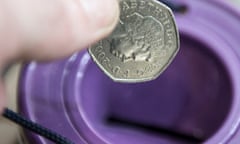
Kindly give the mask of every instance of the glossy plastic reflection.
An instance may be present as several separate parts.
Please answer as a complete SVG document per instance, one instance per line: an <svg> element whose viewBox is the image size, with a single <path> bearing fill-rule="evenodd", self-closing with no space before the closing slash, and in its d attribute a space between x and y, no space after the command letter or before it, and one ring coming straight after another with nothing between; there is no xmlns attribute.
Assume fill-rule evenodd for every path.
<svg viewBox="0 0 240 144"><path fill-rule="evenodd" d="M78 102L86 112L87 120L95 127L97 131L112 143L126 144L137 143L146 143L150 141L155 144L163 143L182 142L182 143L191 142L186 139L184 140L185 136L194 137L192 142L204 141L215 133L220 127L226 117L230 107L232 99L231 86L229 78L222 64L209 52L205 46L189 38L182 36L182 50L167 71L156 80L150 82L138 84L125 84L115 83L108 79L91 61L86 70L87 73L83 79L81 87L79 89L79 93L81 97ZM112 137L108 134L111 133L118 136ZM171 132L167 132L161 129L167 129ZM136 142L136 136L138 140ZM155 125L156 129L153 128Z"/></svg>
<svg viewBox="0 0 240 144"><path fill-rule="evenodd" d="M181 34L181 49L173 63L159 78L151 82L136 84L125 84L115 83L102 73L92 61L86 52L78 53L67 59L56 62L45 64L40 64L33 62L25 65L22 71L19 90L19 111L31 119L58 132L63 135L69 138L78 144L90 143L97 144L146 144L180 144L206 142L210 144L232 142L239 141L232 135L237 133L239 123L240 111L240 77L239 73L240 63L239 57L240 53L238 36L240 38L240 33L237 32L240 16L229 7L218 1L193 1L186 2L189 8L188 14L182 15L177 15L177 20ZM37 136L29 133L25 133L30 143L41 144L47 141ZM222 20L224 16L225 21Z"/></svg>

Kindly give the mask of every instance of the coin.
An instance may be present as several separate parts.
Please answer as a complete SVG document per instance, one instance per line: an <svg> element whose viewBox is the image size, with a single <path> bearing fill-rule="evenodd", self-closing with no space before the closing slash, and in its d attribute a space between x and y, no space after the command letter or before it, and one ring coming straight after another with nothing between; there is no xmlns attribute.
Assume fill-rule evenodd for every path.
<svg viewBox="0 0 240 144"><path fill-rule="evenodd" d="M172 11L165 5L155 0L120 0L120 15L119 22L117 26L110 36L89 47L89 52L93 59L103 72L113 80L119 82L132 83L149 81L158 77L168 66L173 60L179 49L179 35Z"/></svg>

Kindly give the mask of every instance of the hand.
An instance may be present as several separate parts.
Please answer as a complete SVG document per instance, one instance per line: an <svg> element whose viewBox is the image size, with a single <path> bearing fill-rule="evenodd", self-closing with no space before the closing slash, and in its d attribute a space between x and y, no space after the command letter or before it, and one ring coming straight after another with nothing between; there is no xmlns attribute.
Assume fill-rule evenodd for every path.
<svg viewBox="0 0 240 144"><path fill-rule="evenodd" d="M5 65L11 61L18 59L37 60L49 60L64 57L82 49L108 35L114 28L118 21L119 11L117 0L0 0L0 70L2 70ZM2 82L0 82L0 112L5 105L5 97L4 86Z"/></svg>

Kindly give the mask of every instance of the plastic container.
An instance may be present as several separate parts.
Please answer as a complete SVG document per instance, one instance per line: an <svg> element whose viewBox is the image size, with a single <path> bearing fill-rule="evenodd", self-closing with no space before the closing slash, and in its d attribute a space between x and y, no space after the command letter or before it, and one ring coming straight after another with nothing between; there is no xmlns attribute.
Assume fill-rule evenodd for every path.
<svg viewBox="0 0 240 144"><path fill-rule="evenodd" d="M33 62L25 65L22 69L19 85L19 112L23 114L30 119L58 132L78 144L175 144L198 143L215 144L219 143L226 144L226 143L235 144L240 143L240 132L239 128L240 118L240 27L240 13L231 7L227 3L217 0L190 0L183 2L187 5L188 11L184 14L176 14L177 23L179 27L181 40L181 47L179 53L176 58L166 71L156 80L149 82L137 84L129 84L115 83L108 78L93 62L86 51L72 55L71 57L60 61L44 64ZM31 133L25 131L24 135L29 143L40 144L51 144L47 140Z"/></svg>

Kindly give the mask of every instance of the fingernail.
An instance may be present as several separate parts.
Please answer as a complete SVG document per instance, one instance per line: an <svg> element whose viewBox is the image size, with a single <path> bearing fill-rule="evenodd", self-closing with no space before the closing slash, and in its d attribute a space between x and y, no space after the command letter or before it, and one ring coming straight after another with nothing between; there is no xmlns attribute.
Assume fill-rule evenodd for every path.
<svg viewBox="0 0 240 144"><path fill-rule="evenodd" d="M98 36L105 35L112 31L113 27L114 28L118 21L119 17L119 8L117 0L81 0L81 2L87 17L90 22L90 27L94 29L95 29L95 35Z"/></svg>

